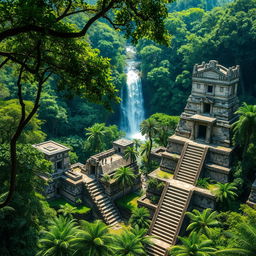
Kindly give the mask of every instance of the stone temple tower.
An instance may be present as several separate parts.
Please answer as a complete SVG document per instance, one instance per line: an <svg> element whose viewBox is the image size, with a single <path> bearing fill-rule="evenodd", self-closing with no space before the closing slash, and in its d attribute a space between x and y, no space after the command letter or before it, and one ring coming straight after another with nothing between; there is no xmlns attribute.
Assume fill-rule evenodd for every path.
<svg viewBox="0 0 256 256"><path fill-rule="evenodd" d="M187 101L187 104L181 116L181 120L177 129L176 135L203 142L226 146L230 146L231 141L230 132L230 125L235 121L236 117L234 113L238 107L237 89L239 78L239 66L227 68L219 64L216 60L212 60L208 63L203 62L201 65L195 65L193 70L192 81L192 91Z"/></svg>
<svg viewBox="0 0 256 256"><path fill-rule="evenodd" d="M203 62L201 65L195 65L193 70L192 79L192 87L191 94L188 98L184 111L180 117L180 121L176 130L175 134L168 138L168 145L164 152L161 153L161 158L160 169L173 174L172 178L165 179L166 184L154 214L148 234L155 236L154 244L148 248L148 255L153 256L164 256L168 255L167 248L175 244L184 223L185 213L194 209L215 208L215 197L209 187L203 189L198 186L198 180L205 177L209 178L213 184L217 182L225 183L229 181L231 167L233 148L231 142L231 126L237 118L235 112L238 107L237 89L239 80L239 66L227 68L219 64L216 60L212 60L208 63Z"/></svg>

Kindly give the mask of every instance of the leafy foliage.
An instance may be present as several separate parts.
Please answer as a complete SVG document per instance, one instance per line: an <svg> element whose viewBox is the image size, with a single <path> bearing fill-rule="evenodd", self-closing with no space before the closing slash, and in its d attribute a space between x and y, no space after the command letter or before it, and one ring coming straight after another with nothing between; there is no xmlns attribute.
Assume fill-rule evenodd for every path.
<svg viewBox="0 0 256 256"><path fill-rule="evenodd" d="M0 143L8 143L13 135L18 125L21 114L21 109L19 104L17 100L10 100L6 101L0 101L0 131L1 129L0 138ZM41 142L45 139L46 135L42 130L42 124L43 122L39 120L36 114L31 121L26 127L19 140L19 142L24 143L37 143ZM28 114L32 108L32 102L26 101L25 102L27 110L25 114Z"/></svg>
<svg viewBox="0 0 256 256"><path fill-rule="evenodd" d="M149 211L145 207L141 207L139 208L133 208L132 210L132 214L129 220L129 223L133 226L138 225L139 228L148 228L150 223L149 217L150 217Z"/></svg>

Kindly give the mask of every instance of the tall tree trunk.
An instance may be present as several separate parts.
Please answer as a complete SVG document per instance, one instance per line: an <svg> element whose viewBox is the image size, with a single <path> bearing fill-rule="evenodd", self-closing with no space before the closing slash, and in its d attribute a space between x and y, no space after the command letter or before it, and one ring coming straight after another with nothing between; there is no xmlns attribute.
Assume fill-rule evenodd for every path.
<svg viewBox="0 0 256 256"><path fill-rule="evenodd" d="M44 72L41 78L39 79L36 98L35 97L34 105L31 111L26 118L25 108L25 104L23 100L22 93L21 79L23 70L23 65L20 70L19 77L17 82L18 90L18 94L19 102L21 106L21 116L19 124L11 140L10 145L10 156L11 160L10 173L10 181L9 190L6 198L3 203L2 201L0 204L0 209L8 205L11 201L13 197L15 190L16 185L17 165L17 150L16 148L17 142L21 134L25 128L26 126L35 114L36 113L39 106L39 102L41 95L42 87L44 83L49 77L51 74L47 75L47 77L43 79L44 75Z"/></svg>

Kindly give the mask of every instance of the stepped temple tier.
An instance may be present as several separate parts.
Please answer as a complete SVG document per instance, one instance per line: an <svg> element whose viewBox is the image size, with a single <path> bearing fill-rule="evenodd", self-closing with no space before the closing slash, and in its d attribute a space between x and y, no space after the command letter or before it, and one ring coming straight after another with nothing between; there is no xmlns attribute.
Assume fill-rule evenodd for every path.
<svg viewBox="0 0 256 256"><path fill-rule="evenodd" d="M197 187L198 179L206 177L211 179L214 187L214 182L220 182L225 183L229 181L230 170L232 159L232 154L234 149L231 144L231 125L238 119L234 113L238 107L237 89L239 81L239 66L227 68L219 64L216 60L212 60L208 63L203 62L201 65L195 65L193 70L192 79L192 89L183 113L180 115L180 121L176 130L175 134L168 139L168 145L165 149L161 148L157 149L152 152L152 158L158 159L160 163L160 167L148 175L162 181L165 185L158 204L153 204L148 197L155 193L151 191L139 199L139 205L146 207L150 210L153 217L149 233L155 237L153 244L147 248L148 255L162 256L167 255L167 249L176 243L177 236L183 233L187 224L187 220L185 216L185 212L195 209L215 208L215 198L210 190ZM156 172L163 171L169 173L168 177L162 178L157 177Z"/></svg>
<svg viewBox="0 0 256 256"><path fill-rule="evenodd" d="M33 146L43 153L46 159L52 162L53 166L53 172L50 177L41 177L47 181L45 189L45 196L50 200L57 197L62 197L69 201L74 203L83 202L91 207L96 218L102 218L107 224L112 225L118 224L121 220L119 212L115 205L114 200L132 191L140 189L141 185L140 177L138 174L134 186L127 187L124 192L113 178L117 169L121 167L131 167L137 175L138 171L137 163L125 159L124 154L125 149L129 146L133 146L133 142L126 139L121 139L113 142L113 148L90 157L85 164L78 163L71 165L70 164L68 153L70 149L53 141L49 141L34 145ZM107 174L109 176L109 180L103 180L102 177Z"/></svg>

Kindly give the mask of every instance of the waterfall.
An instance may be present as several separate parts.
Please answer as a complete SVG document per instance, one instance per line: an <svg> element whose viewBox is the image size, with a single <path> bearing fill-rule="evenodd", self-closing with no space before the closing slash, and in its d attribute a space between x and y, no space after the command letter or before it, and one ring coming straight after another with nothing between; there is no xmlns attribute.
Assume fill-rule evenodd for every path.
<svg viewBox="0 0 256 256"><path fill-rule="evenodd" d="M139 63L136 60L136 53L134 48L130 46L127 46L126 49L127 58L126 63L126 74L127 76L126 85L121 91L121 99L122 97L121 106L121 118L120 124L121 130L125 131L128 138L136 138L143 139L143 137L140 133L140 124L145 118L143 97L141 79L137 67Z"/></svg>

